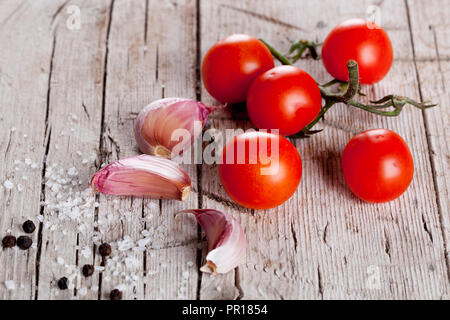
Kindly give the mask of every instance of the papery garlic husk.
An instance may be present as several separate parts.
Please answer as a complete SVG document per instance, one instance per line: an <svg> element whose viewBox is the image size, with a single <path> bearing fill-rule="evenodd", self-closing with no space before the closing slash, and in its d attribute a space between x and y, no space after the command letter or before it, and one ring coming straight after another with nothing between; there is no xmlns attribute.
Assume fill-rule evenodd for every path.
<svg viewBox="0 0 450 320"><path fill-rule="evenodd" d="M239 265L245 256L247 244L246 236L240 224L231 214L212 209L194 209L181 211L194 214L197 221L205 232L208 244L208 252L206 256L206 263L199 269L203 272L215 274L221 274L229 272Z"/></svg>
<svg viewBox="0 0 450 320"><path fill-rule="evenodd" d="M135 137L140 149L143 153L170 158L177 156L190 147L198 136L202 133L202 129L205 124L210 113L217 108L209 106L194 100L182 98L166 98L157 100L148 105L139 113L134 127ZM189 139L180 140L182 139L172 140L172 133L178 129L184 129L191 134ZM177 144L178 154L174 154L173 149ZM199 126L198 130L194 130L196 124Z"/></svg>
<svg viewBox="0 0 450 320"><path fill-rule="evenodd" d="M164 158L148 155L140 155L125 158L114 162L108 165L99 171L92 177L90 185L92 190L96 190L105 194L125 196L132 196L148 198L186 200L191 190L191 181L188 175L179 165L172 161Z"/></svg>

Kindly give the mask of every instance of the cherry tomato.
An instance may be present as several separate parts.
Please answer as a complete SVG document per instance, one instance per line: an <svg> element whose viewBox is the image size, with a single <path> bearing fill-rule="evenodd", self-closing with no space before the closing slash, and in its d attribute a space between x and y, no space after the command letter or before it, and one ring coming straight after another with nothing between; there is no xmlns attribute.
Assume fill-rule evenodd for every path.
<svg viewBox="0 0 450 320"><path fill-rule="evenodd" d="M392 131L384 129L374 129L362 132L356 135L349 141L342 154L341 163L343 174L348 185L354 194L365 201L372 202L386 202L397 198L406 190L412 181L414 168L413 159L406 143L399 135Z"/></svg>
<svg viewBox="0 0 450 320"><path fill-rule="evenodd" d="M270 52L262 42L255 38L244 34L234 34L223 39L214 44L205 55L202 65L202 76L203 82L207 90L214 98L223 103L238 103L246 100L248 90L251 84L256 77L265 71L274 67L273 57Z"/></svg>
<svg viewBox="0 0 450 320"><path fill-rule="evenodd" d="M219 174L222 185L230 197L239 204L245 207L256 209L266 209L275 207L283 203L293 195L297 188L301 178L302 170L302 164L300 156L296 148L286 139L278 135L264 132L247 132L233 138L224 148L221 156L222 162L219 166Z"/></svg>
<svg viewBox="0 0 450 320"><path fill-rule="evenodd" d="M358 19L350 19L340 24L331 31L325 40L322 47L322 59L326 69L330 75L339 80L348 81L348 74L346 66L347 61L351 59L355 60L359 64L360 83L365 84L372 84L377 82L384 78L390 69L393 61L393 52L391 43L387 34L384 30L373 23Z"/></svg>
<svg viewBox="0 0 450 320"><path fill-rule="evenodd" d="M308 73L294 66L280 66L267 71L261 75L255 80L250 88L247 99L247 109L250 119L256 127L263 129L279 129L280 135L290 135L298 132L311 122L318 114L321 108L321 95L318 86L315 81Z"/></svg>

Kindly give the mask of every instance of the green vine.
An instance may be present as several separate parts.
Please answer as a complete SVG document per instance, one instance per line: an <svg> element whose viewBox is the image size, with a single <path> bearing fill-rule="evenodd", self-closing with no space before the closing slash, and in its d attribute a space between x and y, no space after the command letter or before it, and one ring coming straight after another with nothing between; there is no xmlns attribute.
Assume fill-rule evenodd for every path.
<svg viewBox="0 0 450 320"><path fill-rule="evenodd" d="M427 102L418 102L410 98L396 95L388 95L378 100L365 104L354 99L357 94L364 95L360 90L358 66L357 62L353 60L348 60L347 66L349 77L349 81L347 82L334 79L322 85L318 84L322 96L325 101L318 115L314 120L298 133L290 137L306 137L324 130L311 130L332 106L337 103L341 103L379 115L392 117L400 114L404 106L408 104L422 110L436 106L438 105ZM290 60L262 39L260 39L271 52L274 57L284 65L293 65L301 56L305 50L311 46L315 48L316 44L304 40L302 45L297 42L292 45L290 52L291 53L297 50L297 54ZM339 90L335 92L330 91L328 88L339 83Z"/></svg>

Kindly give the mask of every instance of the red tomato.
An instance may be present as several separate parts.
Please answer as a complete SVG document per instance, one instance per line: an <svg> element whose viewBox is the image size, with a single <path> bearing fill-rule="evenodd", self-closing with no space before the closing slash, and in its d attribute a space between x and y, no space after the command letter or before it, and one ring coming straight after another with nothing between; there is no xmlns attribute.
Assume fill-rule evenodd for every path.
<svg viewBox="0 0 450 320"><path fill-rule="evenodd" d="M202 65L202 76L203 82L207 90L214 98L223 103L238 103L246 100L248 90L251 84L256 77L265 71L274 67L273 57L270 52L262 42L255 38L244 34L234 34L223 39L214 44L205 55Z"/></svg>
<svg viewBox="0 0 450 320"><path fill-rule="evenodd" d="M242 206L255 209L266 209L275 207L283 203L293 195L297 188L301 178L302 170L302 164L300 156L296 148L286 139L278 135L264 132L249 132L234 137L225 147L222 153L222 162L219 166L219 176L224 189L233 200Z"/></svg>
<svg viewBox="0 0 450 320"><path fill-rule="evenodd" d="M361 19L350 19L340 24L331 31L325 40L322 47L322 59L326 69L330 75L339 80L348 81L348 74L346 66L347 61L351 59L355 60L359 66L360 82L363 84L372 84L377 82L384 78L390 69L393 61L393 52L390 40L387 34L384 30L373 23L367 22Z"/></svg>
<svg viewBox="0 0 450 320"><path fill-rule="evenodd" d="M263 73L255 80L250 88L247 99L247 108L250 119L256 127L263 129L279 129L280 135L290 135L298 132L311 122L318 114L321 108L321 95L318 86L315 81L308 73L294 66L279 66Z"/></svg>
<svg viewBox="0 0 450 320"><path fill-rule="evenodd" d="M397 198L406 190L412 181L414 168L413 159L406 143L399 135L392 131L384 129L374 129L362 132L353 137L346 146L342 155L341 164L344 176L347 183L350 188L355 195L364 200L370 202L386 202Z"/></svg>

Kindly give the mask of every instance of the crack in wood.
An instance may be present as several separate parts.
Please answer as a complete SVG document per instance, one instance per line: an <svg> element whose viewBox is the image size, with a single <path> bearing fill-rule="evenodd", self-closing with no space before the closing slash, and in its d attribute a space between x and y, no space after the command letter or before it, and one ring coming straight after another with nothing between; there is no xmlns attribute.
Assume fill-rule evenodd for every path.
<svg viewBox="0 0 450 320"><path fill-rule="evenodd" d="M320 267L318 264L317 269L317 275L318 291L320 298L323 299L323 289L322 276Z"/></svg>
<svg viewBox="0 0 450 320"><path fill-rule="evenodd" d="M159 43L157 43L156 46L156 55L155 60L156 58L155 67L156 67L155 70L155 81L158 81L159 77Z"/></svg>
<svg viewBox="0 0 450 320"><path fill-rule="evenodd" d="M11 129L9 132L9 136L7 145L4 157L6 158L7 154L8 154L10 148L12 136L12 134Z"/></svg>
<svg viewBox="0 0 450 320"><path fill-rule="evenodd" d="M53 63L55 54L56 42L56 31L53 37L53 39L49 67L49 71L47 87L45 120L44 141L45 150L44 155L42 161L41 184L41 191L40 200L41 202L45 201L45 184L46 162L49 151L51 138L51 126L49 126L50 103L51 91L51 83L53 72ZM40 265L40 261L42 250L42 244L43 222L39 222L38 232L37 249L35 265L35 292L34 299L37 300L39 292L39 281ZM44 217L44 206L40 206L40 215Z"/></svg>
<svg viewBox="0 0 450 320"><path fill-rule="evenodd" d="M435 51L437 59L438 68L441 75L441 81L444 91L446 91L445 78L444 80L443 72L442 68L441 61L446 61L446 62L450 61L450 57L448 57L445 59L441 59L439 50L438 45L437 39L436 30L434 26L430 25L430 29L431 29L433 35L433 39L435 48Z"/></svg>
<svg viewBox="0 0 450 320"><path fill-rule="evenodd" d="M195 84L195 88L194 88L197 101L201 101L201 72L200 68L201 64L201 11L200 0L196 0L195 5L195 24L196 30L195 34L196 42L196 53ZM202 259L203 252L202 247L198 247L196 254L198 278L197 276L196 300L200 300L201 287L203 274L200 270ZM198 191L197 196L198 208L202 208L203 204L202 196L203 192L201 183L202 179L202 164L196 164L197 182L197 189ZM197 224L197 239L198 243L202 243L202 232L201 227Z"/></svg>
<svg viewBox="0 0 450 320"><path fill-rule="evenodd" d="M89 121L90 119L90 115L85 104L84 103L83 101L82 103L82 107L88 119Z"/></svg>
<svg viewBox="0 0 450 320"><path fill-rule="evenodd" d="M298 30L305 31L307 31L306 30L298 26L279 20L269 16L252 11L240 8L225 4L221 4L220 7L222 7L230 9L234 11L240 12L252 17L280 26Z"/></svg>
<svg viewBox="0 0 450 320"><path fill-rule="evenodd" d="M294 243L294 249L296 253L298 249L298 243L297 236L294 226L294 224L291 220L291 232L293 237Z"/></svg>
<svg viewBox="0 0 450 320"><path fill-rule="evenodd" d="M145 14L144 31L144 44L147 44L148 25L148 16L149 0L145 0ZM144 56L146 51L146 49L144 52Z"/></svg>
<svg viewBox="0 0 450 320"><path fill-rule="evenodd" d="M52 26L54 22L57 17L60 13L70 0L66 0L63 4L61 4L53 14L51 18L50 26L51 24Z"/></svg>
<svg viewBox="0 0 450 320"><path fill-rule="evenodd" d="M238 296L234 299L237 300L243 300L244 296L244 292L240 283L240 276L239 267L236 267L234 270L235 279L234 280L234 284L238 292Z"/></svg>
<svg viewBox="0 0 450 320"><path fill-rule="evenodd" d="M388 257L391 262L391 245L390 240L387 234L386 229L383 230L384 240L384 250Z"/></svg>
<svg viewBox="0 0 450 320"><path fill-rule="evenodd" d="M111 0L109 7L108 22L106 31L105 42L105 51L103 71L102 94L101 116L101 120L99 142L99 153L98 158L96 162L97 169L100 169L101 164L106 160L105 152L104 147L105 121L106 94L107 74L108 63L109 45L108 45L111 29L113 12L115 0ZM102 294L102 277L104 273L100 272L98 282L98 300L101 300ZM94 223L98 222L99 207L94 208ZM98 202L100 197L98 193L95 196L95 201ZM105 265L106 260L102 257L102 264ZM98 231L98 227L94 227L94 231Z"/></svg>
<svg viewBox="0 0 450 320"><path fill-rule="evenodd" d="M423 227L425 231L429 237L431 242L433 243L433 237L431 231L429 229L424 216L423 214L421 215L422 219Z"/></svg>

